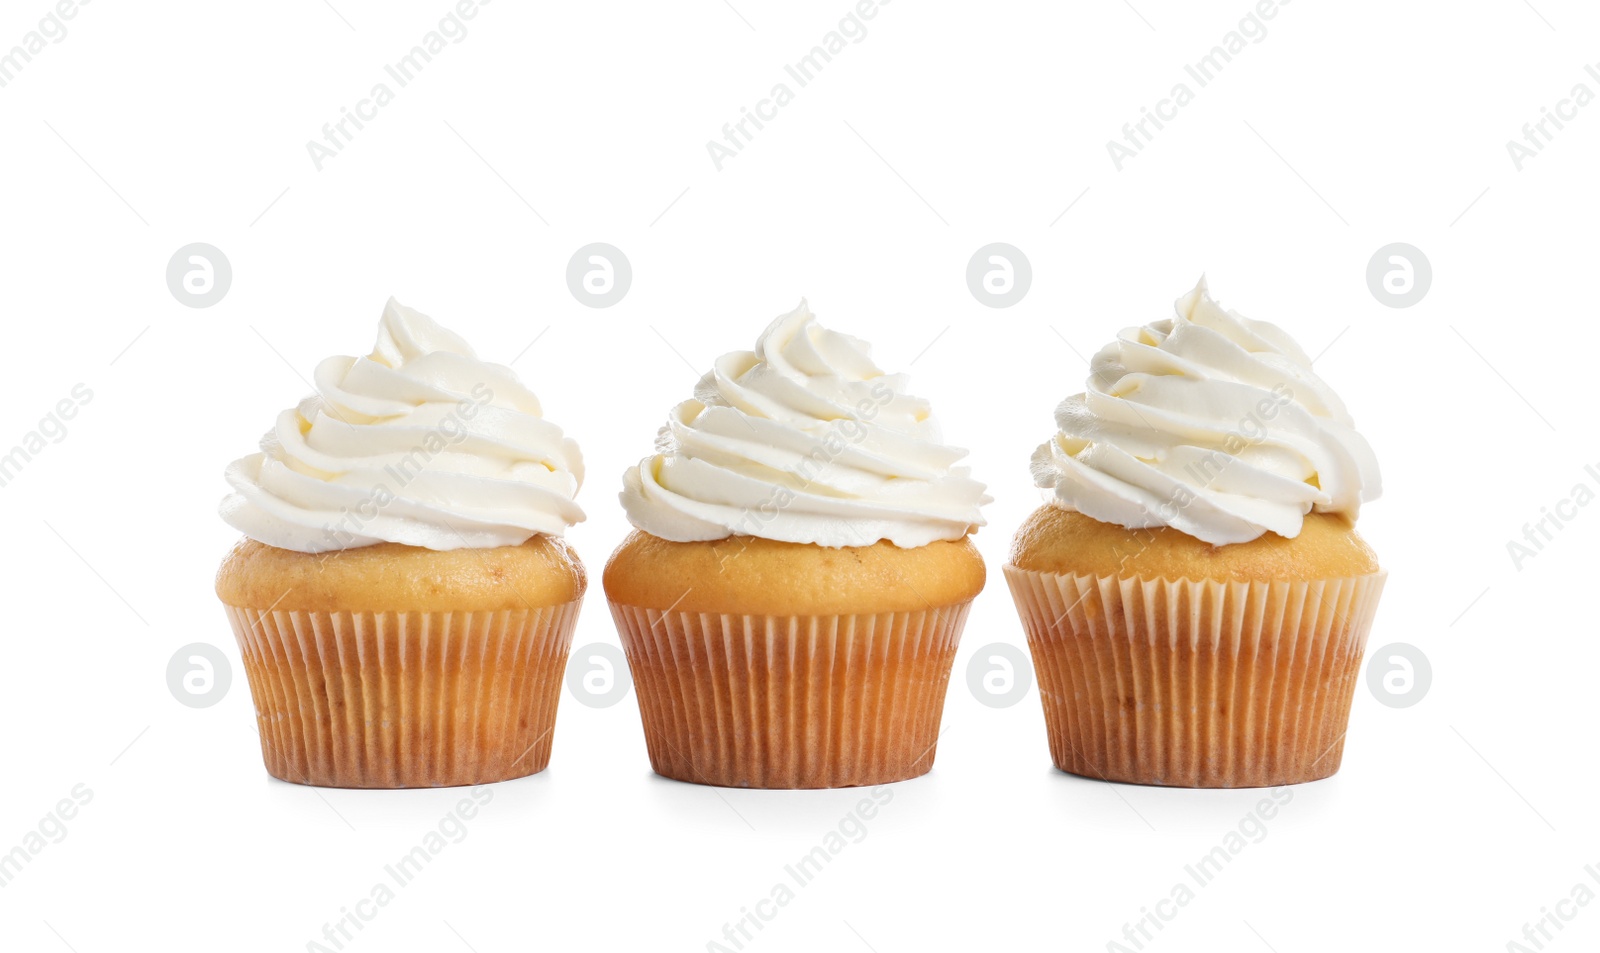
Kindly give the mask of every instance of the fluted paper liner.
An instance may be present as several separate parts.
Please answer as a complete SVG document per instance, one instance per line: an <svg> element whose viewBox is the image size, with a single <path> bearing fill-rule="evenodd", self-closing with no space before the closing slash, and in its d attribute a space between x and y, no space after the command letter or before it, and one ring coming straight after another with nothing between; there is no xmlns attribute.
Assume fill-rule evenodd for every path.
<svg viewBox="0 0 1600 953"><path fill-rule="evenodd" d="M1214 788L1272 786L1327 778L1339 769L1353 691L1359 680L1363 650L1387 574L1305 581L1237 582L1040 573L1003 567L1027 635L1038 678L1052 758L1060 770L1092 778L1132 783Z"/></svg>
<svg viewBox="0 0 1600 953"><path fill-rule="evenodd" d="M663 611L611 603L611 608L631 670L652 767L658 774L683 781L722 786L766 788L824 788L879 784L921 776L932 767L945 695L969 602L917 611L850 615L782 616Z"/></svg>
<svg viewBox="0 0 1600 953"><path fill-rule="evenodd" d="M344 612L266 611L228 606L226 611L238 641L254 702L264 762L270 775L291 782L331 787L396 788L468 785L523 777L545 769L550 756L555 717L579 601L551 607L467 612Z"/></svg>

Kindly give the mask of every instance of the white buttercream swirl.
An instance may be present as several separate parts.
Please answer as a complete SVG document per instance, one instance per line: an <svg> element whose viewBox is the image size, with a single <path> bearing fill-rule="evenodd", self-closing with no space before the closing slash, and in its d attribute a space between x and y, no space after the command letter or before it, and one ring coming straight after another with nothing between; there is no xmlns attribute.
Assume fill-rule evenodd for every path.
<svg viewBox="0 0 1600 953"><path fill-rule="evenodd" d="M363 358L337 356L324 359L313 373L317 394L284 411L260 443L261 452L236 460L224 473L234 492L221 503L222 518L249 537L282 549L314 553L392 542L438 550L519 545L536 534L557 535L585 516L573 499L582 481L582 459L576 444L542 416L539 402L510 368L479 360L465 340L391 298L384 309L374 352Z"/></svg>
<svg viewBox="0 0 1600 953"><path fill-rule="evenodd" d="M657 440L657 453L625 472L621 499L632 524L653 535L673 541L715 540L739 534L830 547L861 546L885 540L906 548L962 538L984 523L979 507L990 499L965 466L955 466L967 452L944 444L926 401L907 394L905 376L886 374L871 362L869 344L819 326L803 300L797 310L776 319L762 334L754 350L723 354L696 387L695 398L675 406Z"/></svg>
<svg viewBox="0 0 1600 953"><path fill-rule="evenodd" d="M1134 529L1168 526L1215 545L1246 542L1270 531L1288 539L1299 535L1306 512L1338 512L1356 518L1361 503L1379 497L1382 483L1374 453L1333 391L1313 373L1310 359L1279 327L1225 310L1210 297L1203 277L1196 288L1176 302L1176 318L1125 330L1095 356L1085 393L1064 400L1055 411L1059 433L1035 452L1031 467L1037 485L1053 491L1053 502L1100 520Z"/></svg>

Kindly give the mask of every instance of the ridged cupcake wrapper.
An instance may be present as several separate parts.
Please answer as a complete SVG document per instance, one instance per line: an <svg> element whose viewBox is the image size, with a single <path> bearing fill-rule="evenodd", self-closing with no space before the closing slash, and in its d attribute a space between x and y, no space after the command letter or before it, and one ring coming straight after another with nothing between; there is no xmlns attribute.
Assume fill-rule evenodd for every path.
<svg viewBox="0 0 1600 953"><path fill-rule="evenodd" d="M1133 783L1213 788L1270 786L1315 780L1335 774L1340 765L1351 702L1386 573L1300 582L1181 581L1032 572L1007 565L1003 568L1027 635L1036 670L1053 761L1060 770L1092 778Z"/></svg>
<svg viewBox="0 0 1600 953"><path fill-rule="evenodd" d="M549 761L557 707L579 601L547 608L472 612L336 612L268 611L228 606L226 611L238 641L256 709L264 763L270 775L291 782L330 787L397 788L468 785L522 777L543 770Z"/></svg>
<svg viewBox="0 0 1600 953"><path fill-rule="evenodd" d="M932 767L946 690L970 602L920 611L830 616L773 616L661 611L611 603L611 608L632 673L652 767L658 774L683 781L730 787L779 788L823 788L878 784L920 776Z"/></svg>

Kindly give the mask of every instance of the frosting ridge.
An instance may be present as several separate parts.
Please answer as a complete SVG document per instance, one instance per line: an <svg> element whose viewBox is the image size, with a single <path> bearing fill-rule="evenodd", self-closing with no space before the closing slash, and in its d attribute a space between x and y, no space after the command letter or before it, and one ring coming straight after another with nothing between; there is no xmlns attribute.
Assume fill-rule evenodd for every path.
<svg viewBox="0 0 1600 953"><path fill-rule="evenodd" d="M957 465L967 451L945 445L926 401L907 393L905 375L886 374L873 363L867 343L820 326L803 300L797 310L774 319L751 350L723 354L695 388L694 397L673 407L657 439L657 452L625 472L621 500L632 523L650 534L673 541L716 540L739 534L832 547L865 546L883 539L907 548L962 538L984 523L979 507L990 500L967 467Z"/></svg>
<svg viewBox="0 0 1600 953"><path fill-rule="evenodd" d="M252 539L284 549L312 554L389 542L440 550L520 545L536 534L558 535L585 516L573 499L584 476L581 455L575 442L542 416L541 405L510 368L480 360L463 338L391 298L385 306L373 351L366 357L333 356L319 362L312 376L317 393L281 413L256 452L236 460L224 472L233 492L220 505L223 519Z"/></svg>
<svg viewBox="0 0 1600 953"><path fill-rule="evenodd" d="M1222 308L1211 298L1204 278L1175 304L1176 317L1121 331L1116 341L1095 354L1085 392L1066 399L1056 409L1057 434L1035 451L1030 465L1036 485L1051 491L1052 502L1131 529L1168 526L1215 545L1246 542L1270 531L1289 538L1298 536L1306 512L1337 512L1356 519L1360 505L1381 495L1381 479L1375 457L1337 395L1312 371L1311 361L1291 337L1276 326Z"/></svg>

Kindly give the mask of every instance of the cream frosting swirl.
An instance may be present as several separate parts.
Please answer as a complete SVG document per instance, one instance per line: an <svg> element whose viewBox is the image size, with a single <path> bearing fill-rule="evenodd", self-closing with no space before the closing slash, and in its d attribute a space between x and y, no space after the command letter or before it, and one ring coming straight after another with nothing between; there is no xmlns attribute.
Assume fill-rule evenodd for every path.
<svg viewBox="0 0 1600 953"><path fill-rule="evenodd" d="M715 540L738 534L831 547L864 546L884 539L905 549L963 537L985 523L979 507L991 500L966 466L956 466L967 451L945 445L926 401L906 393L906 376L886 374L872 362L868 343L821 327L803 300L794 312L778 317L761 335L754 350L723 354L697 385L694 398L675 406L657 439L657 452L626 472L621 499L631 523L650 534L673 541Z"/></svg>
<svg viewBox="0 0 1600 953"><path fill-rule="evenodd" d="M519 545L536 534L559 535L585 515L573 500L584 474L577 444L542 417L540 403L510 368L482 361L462 338L391 298L384 309L374 350L366 357L329 356L314 369L316 394L282 413L260 444L261 451L233 462L224 473L233 491L220 505L224 520L251 538L282 549L314 553L392 542L438 550Z"/></svg>
<svg viewBox="0 0 1600 953"><path fill-rule="evenodd" d="M1246 542L1269 531L1290 539L1298 535L1308 511L1358 514L1360 505L1381 495L1381 480L1375 456L1336 394L1312 371L1312 362L1288 334L1270 323L1252 320L1216 304L1204 280L1176 302L1176 318L1127 329L1094 357L1085 393L1065 399L1055 411L1059 432L1033 454L1031 470L1037 485L1053 491L1052 502L1100 520L1134 529L1169 526L1214 545Z"/></svg>

